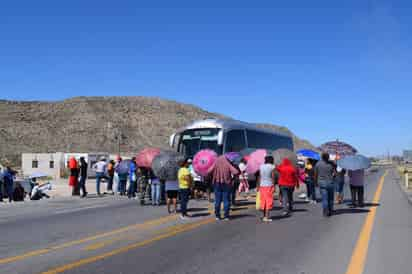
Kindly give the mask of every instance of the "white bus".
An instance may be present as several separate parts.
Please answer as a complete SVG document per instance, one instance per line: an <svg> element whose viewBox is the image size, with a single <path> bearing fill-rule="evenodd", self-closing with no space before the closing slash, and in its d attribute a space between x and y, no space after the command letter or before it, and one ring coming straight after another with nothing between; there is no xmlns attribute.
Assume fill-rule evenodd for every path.
<svg viewBox="0 0 412 274"><path fill-rule="evenodd" d="M187 126L179 130L170 137L170 146L180 153L188 157L193 157L199 151L203 149L212 149L220 155L229 152L239 152L247 148L256 149L262 149L275 150L281 148L293 150L293 138L288 134L281 131L277 131L259 128L252 124L234 120L224 119L208 119L204 120L195 121Z"/></svg>

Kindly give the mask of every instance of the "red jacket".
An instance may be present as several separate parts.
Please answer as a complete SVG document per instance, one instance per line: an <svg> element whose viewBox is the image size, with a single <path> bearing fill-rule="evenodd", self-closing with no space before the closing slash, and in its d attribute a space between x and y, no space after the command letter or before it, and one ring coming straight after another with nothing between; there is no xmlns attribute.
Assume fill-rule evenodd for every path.
<svg viewBox="0 0 412 274"><path fill-rule="evenodd" d="M279 173L279 181L278 181L280 186L284 186L293 187L297 186L299 182L296 168L294 167L290 161L290 160L285 158L282 163L282 164L276 167L276 168Z"/></svg>

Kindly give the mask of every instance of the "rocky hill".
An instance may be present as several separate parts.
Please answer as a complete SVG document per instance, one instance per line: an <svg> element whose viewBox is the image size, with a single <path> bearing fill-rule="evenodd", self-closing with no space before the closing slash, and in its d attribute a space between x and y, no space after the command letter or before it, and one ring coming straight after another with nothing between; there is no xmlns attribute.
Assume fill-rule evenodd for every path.
<svg viewBox="0 0 412 274"><path fill-rule="evenodd" d="M21 152L50 152L61 151L65 152L102 151L114 153L118 152L119 144L117 140L121 139L120 149L124 152L135 152L146 146L168 147L168 138L175 130L196 119L219 117L225 117L222 115L208 112L194 106L156 98L142 97L77 97L63 101L53 102L24 102L0 100L0 157L18 164ZM313 147L309 142L302 140L295 136L294 139L296 148L305 147ZM287 128L262 124L261 127L281 129L290 132ZM115 140L119 136L123 137Z"/></svg>

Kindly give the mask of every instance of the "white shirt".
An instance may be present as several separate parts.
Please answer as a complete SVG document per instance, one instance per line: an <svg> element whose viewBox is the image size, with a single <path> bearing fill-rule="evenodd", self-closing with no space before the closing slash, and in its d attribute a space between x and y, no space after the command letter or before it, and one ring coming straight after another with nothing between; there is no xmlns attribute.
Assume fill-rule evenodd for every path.
<svg viewBox="0 0 412 274"><path fill-rule="evenodd" d="M247 181L248 177L248 174L246 173L247 165L243 163L240 163L239 165L239 169L241 172L239 176L239 179L246 179Z"/></svg>
<svg viewBox="0 0 412 274"><path fill-rule="evenodd" d="M260 186L267 187L273 186L273 181L272 174L275 168L275 166L271 164L264 164L260 166Z"/></svg>
<svg viewBox="0 0 412 274"><path fill-rule="evenodd" d="M100 161L96 163L93 168L95 169L96 173L104 173L106 172L106 168L107 166L106 162L102 161Z"/></svg>

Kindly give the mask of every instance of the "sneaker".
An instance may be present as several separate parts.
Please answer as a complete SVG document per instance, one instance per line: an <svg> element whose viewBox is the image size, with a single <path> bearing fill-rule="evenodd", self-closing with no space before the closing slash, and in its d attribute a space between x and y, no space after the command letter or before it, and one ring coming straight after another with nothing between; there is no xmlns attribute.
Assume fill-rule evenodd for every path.
<svg viewBox="0 0 412 274"><path fill-rule="evenodd" d="M268 218L264 217L263 220L263 222L271 222L274 221L270 218Z"/></svg>
<svg viewBox="0 0 412 274"><path fill-rule="evenodd" d="M307 195L305 193L301 193L298 197L301 199L303 199L307 198Z"/></svg>
<svg viewBox="0 0 412 274"><path fill-rule="evenodd" d="M180 215L180 219L182 220L186 220L186 217L184 215Z"/></svg>
<svg viewBox="0 0 412 274"><path fill-rule="evenodd" d="M218 217L215 218L216 221L220 221L221 219Z"/></svg>
<svg viewBox="0 0 412 274"><path fill-rule="evenodd" d="M283 217L289 216L289 212L285 211L283 211L282 214Z"/></svg>
<svg viewBox="0 0 412 274"><path fill-rule="evenodd" d="M230 217L226 217L222 220L227 221L231 220L228 218Z"/></svg>
<svg viewBox="0 0 412 274"><path fill-rule="evenodd" d="M306 197L305 200L305 202L310 202L309 198Z"/></svg>

